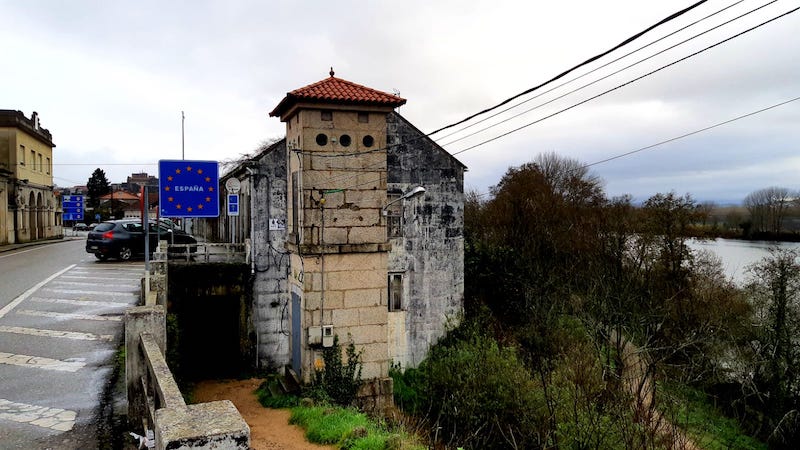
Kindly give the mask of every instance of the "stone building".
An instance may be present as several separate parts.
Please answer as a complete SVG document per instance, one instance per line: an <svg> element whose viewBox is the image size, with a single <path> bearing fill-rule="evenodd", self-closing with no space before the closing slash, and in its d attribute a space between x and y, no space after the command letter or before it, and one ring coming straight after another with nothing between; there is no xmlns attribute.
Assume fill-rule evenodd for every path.
<svg viewBox="0 0 800 450"><path fill-rule="evenodd" d="M54 192L53 179L53 151L54 145L50 131L40 126L38 114L34 111L29 119L21 111L11 110L0 110L0 244L20 243L62 236L60 203Z"/></svg>
<svg viewBox="0 0 800 450"><path fill-rule="evenodd" d="M290 364L307 381L320 361L321 350L337 335L342 343L353 342L363 353L363 379L387 378L391 361L406 367L416 366L445 331L449 321L456 321L463 307L463 175L466 167L393 110L407 100L338 78L331 77L289 93L270 114L286 123L286 137L266 147L221 178L221 185L232 176L240 180L240 215L196 222L194 232L218 240L252 238L254 289L253 318L260 365L278 367ZM425 190L421 196L405 199L403 195L420 186Z"/></svg>

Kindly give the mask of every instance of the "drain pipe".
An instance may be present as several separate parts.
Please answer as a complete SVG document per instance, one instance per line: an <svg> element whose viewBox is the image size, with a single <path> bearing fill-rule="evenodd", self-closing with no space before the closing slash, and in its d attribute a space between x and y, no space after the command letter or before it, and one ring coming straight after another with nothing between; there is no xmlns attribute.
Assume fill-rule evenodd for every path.
<svg viewBox="0 0 800 450"><path fill-rule="evenodd" d="M321 268L321 303L320 308L321 312L320 319L320 345L322 344L324 337L324 313L325 291L325 242L324 238L325 224L324 207L326 200L324 196L327 191L323 191L320 199L321 225L320 247L321 257L320 255L321 261L320 260Z"/></svg>

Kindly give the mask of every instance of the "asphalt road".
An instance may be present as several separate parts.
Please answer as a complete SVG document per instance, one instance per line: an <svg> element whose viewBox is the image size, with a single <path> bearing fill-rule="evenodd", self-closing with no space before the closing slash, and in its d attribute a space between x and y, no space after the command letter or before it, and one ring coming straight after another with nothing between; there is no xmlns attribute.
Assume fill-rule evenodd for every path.
<svg viewBox="0 0 800 450"><path fill-rule="evenodd" d="M97 448L103 433L107 433L106 416L110 380L123 332L122 313L138 301L139 281L143 274L143 262L100 262L84 250L85 241L81 239L24 248L0 254L0 392L0 449L48 449Z"/></svg>

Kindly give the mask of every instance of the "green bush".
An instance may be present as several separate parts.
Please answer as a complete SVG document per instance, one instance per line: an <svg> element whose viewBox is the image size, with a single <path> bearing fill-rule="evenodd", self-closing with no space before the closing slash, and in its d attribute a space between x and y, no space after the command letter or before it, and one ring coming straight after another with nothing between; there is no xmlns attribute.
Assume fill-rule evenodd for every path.
<svg viewBox="0 0 800 450"><path fill-rule="evenodd" d="M400 392L416 408L427 413L435 429L431 434L444 442L482 449L509 448L512 442L520 448L540 448L545 437L540 432L546 428L547 409L541 396L541 390L517 355L515 348L499 346L496 341L480 332L475 324L465 324L433 347L428 357L420 366L418 371L407 371L402 380Z"/></svg>
<svg viewBox="0 0 800 450"><path fill-rule="evenodd" d="M347 346L346 350L347 361L343 362L341 346L337 335L335 335L333 346L323 349L324 367L316 371L313 385L310 394L319 400L328 401L344 406L348 406L352 404L361 385L361 373L362 369L361 352L357 352L352 341Z"/></svg>

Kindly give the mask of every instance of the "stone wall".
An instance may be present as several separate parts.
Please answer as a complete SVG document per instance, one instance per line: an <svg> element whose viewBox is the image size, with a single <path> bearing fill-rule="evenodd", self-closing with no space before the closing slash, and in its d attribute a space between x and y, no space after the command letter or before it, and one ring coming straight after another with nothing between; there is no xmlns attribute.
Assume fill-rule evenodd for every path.
<svg viewBox="0 0 800 450"><path fill-rule="evenodd" d="M415 367L424 359L431 345L444 335L450 320L454 325L463 309L464 200L463 183L464 166L397 113L388 115L388 192L402 193L415 186L423 186L427 191L422 197L406 201L402 208L402 237L391 238L392 250L389 255L389 273L403 273L403 311L390 312L390 356L405 367Z"/></svg>
<svg viewBox="0 0 800 450"><path fill-rule="evenodd" d="M290 311L287 278L289 263L289 256L285 251L287 210L286 148L284 139L274 144L256 158L250 175L252 182L250 195L254 202L252 210L253 216L252 238L254 253L254 293L253 314L257 336L259 366L265 368L278 368L290 363Z"/></svg>

